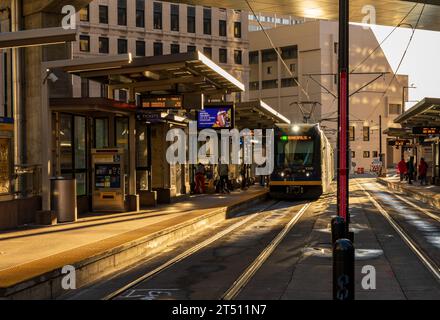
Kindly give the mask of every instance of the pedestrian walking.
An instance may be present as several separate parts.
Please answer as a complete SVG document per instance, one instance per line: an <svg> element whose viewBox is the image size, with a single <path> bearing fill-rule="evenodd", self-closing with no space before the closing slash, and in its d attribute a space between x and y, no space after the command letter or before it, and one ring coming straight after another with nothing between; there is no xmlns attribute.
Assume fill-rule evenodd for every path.
<svg viewBox="0 0 440 320"><path fill-rule="evenodd" d="M402 182L404 179L407 172L407 165L404 159L404 157L403 156L401 160L398 164L398 168L400 175L400 181Z"/></svg>
<svg viewBox="0 0 440 320"><path fill-rule="evenodd" d="M425 158L421 158L420 163L418 167L418 171L421 185L427 185L427 175L428 165L424 159Z"/></svg>

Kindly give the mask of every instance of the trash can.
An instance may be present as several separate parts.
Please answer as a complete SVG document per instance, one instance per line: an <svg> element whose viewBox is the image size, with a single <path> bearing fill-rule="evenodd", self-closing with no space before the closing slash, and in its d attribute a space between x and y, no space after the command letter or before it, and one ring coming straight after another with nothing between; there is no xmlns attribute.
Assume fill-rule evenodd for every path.
<svg viewBox="0 0 440 320"><path fill-rule="evenodd" d="M51 210L55 212L57 216L58 223L75 222L77 219L77 203L76 180L74 179L61 177L51 178Z"/></svg>

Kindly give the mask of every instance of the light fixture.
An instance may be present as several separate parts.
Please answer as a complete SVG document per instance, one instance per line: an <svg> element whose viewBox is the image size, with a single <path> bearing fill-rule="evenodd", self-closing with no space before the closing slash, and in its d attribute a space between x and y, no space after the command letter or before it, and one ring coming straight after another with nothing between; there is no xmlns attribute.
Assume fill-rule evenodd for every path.
<svg viewBox="0 0 440 320"><path fill-rule="evenodd" d="M292 128L293 132L297 133L298 132L300 131L300 127L298 125L294 125Z"/></svg>

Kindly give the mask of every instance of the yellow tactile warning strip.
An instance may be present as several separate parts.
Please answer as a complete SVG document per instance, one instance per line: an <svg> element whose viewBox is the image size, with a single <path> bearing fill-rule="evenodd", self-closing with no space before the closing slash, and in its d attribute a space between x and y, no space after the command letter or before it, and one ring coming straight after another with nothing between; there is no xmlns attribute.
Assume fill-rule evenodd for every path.
<svg viewBox="0 0 440 320"><path fill-rule="evenodd" d="M258 198L267 193L267 191L263 190L258 192L250 194L245 194L227 205L187 212L177 217L134 230L102 240L98 241L73 249L19 265L8 268L0 271L0 289L6 289L18 284L59 269L66 265L74 265L100 255L116 250L121 246L128 245L134 241L157 236L164 233L169 232L180 224L187 223L193 220L198 220L206 215L211 215L220 210L225 211L236 206Z"/></svg>

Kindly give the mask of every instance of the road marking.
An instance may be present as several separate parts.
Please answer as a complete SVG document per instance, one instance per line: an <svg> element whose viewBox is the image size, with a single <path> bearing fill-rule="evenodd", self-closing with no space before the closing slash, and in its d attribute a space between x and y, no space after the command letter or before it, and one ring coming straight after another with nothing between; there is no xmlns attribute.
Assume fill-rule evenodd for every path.
<svg viewBox="0 0 440 320"><path fill-rule="evenodd" d="M418 249L416 244L398 224L394 220L388 213L372 196L362 185L362 184L355 180L356 184L362 189L369 199L373 204L386 219L395 230L401 237L404 241L410 248L418 257L422 262L431 272L435 277L437 281L440 281L440 270L430 258L425 255L422 251Z"/></svg>
<svg viewBox="0 0 440 320"><path fill-rule="evenodd" d="M255 218L257 213L265 211L280 202L273 202L263 209L239 222L234 224L221 232L210 238L191 248L172 259L163 264L139 278L133 281L121 288L104 297L102 300L112 300L126 291L146 280L155 276L165 270L176 264L197 252L237 229L250 221Z"/></svg>
<svg viewBox="0 0 440 320"><path fill-rule="evenodd" d="M306 211L310 207L312 203L308 203L302 207L302 208L290 221L271 243L268 245L254 261L226 292L221 298L221 300L232 300L238 295L264 263L270 256L285 237Z"/></svg>

